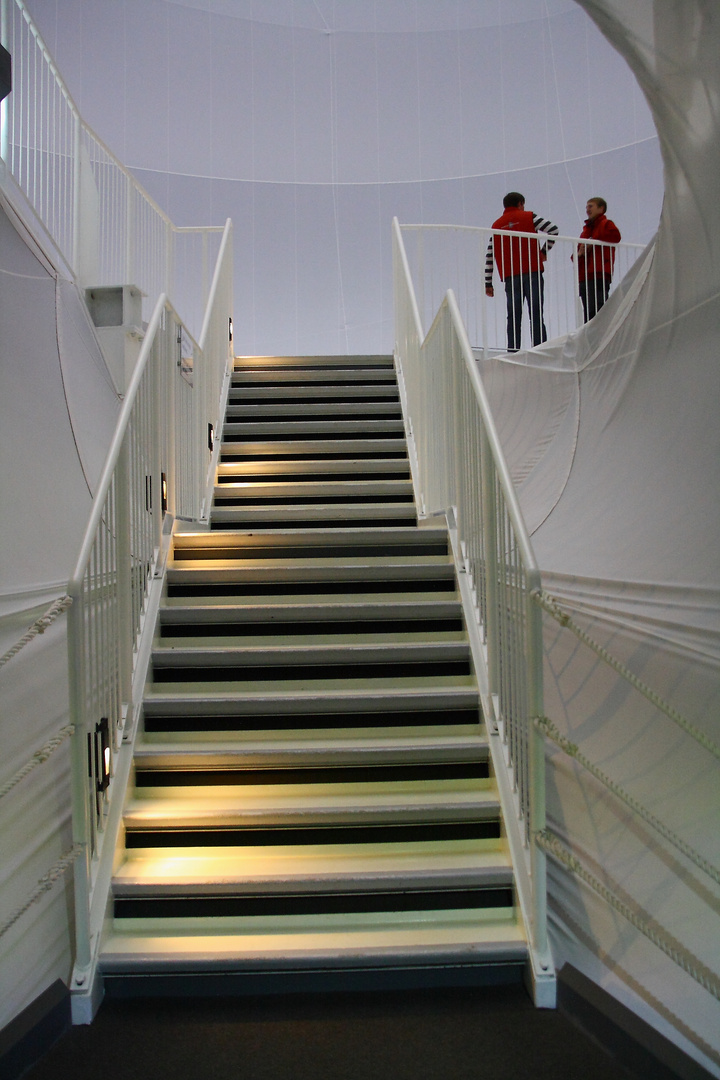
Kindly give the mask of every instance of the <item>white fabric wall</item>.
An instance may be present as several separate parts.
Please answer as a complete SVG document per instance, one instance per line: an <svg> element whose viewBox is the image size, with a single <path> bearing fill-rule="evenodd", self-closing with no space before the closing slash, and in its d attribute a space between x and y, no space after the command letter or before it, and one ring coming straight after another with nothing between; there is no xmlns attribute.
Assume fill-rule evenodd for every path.
<svg viewBox="0 0 720 1080"><path fill-rule="evenodd" d="M482 366L546 586L581 627L714 743L720 745L720 425L716 416L720 399L720 231L714 206L720 162L720 7L714 4L657 0L628 5L619 0L580 0L634 70L651 103L661 141L665 180L665 199L656 246L588 327L562 344ZM717 868L720 864L720 771L717 761L570 633L545 616L545 709L554 724L614 781ZM714 880L632 815L563 754L549 750L548 823L598 879L623 899L638 918L663 926L701 974L720 977L719 888ZM630 925L551 859L549 871L550 910L555 962L572 961L691 1053L715 1075L720 1075L720 1004Z"/></svg>
<svg viewBox="0 0 720 1080"><path fill-rule="evenodd" d="M647 242L656 230L663 196L657 137L647 105L629 69L573 0L115 0L29 0L29 6L85 118L179 225L216 224L231 216L235 224L237 349L244 353L387 352L393 348L390 221L490 225L500 213L502 196L512 188L526 193L529 205L554 220L563 234L578 234L589 194L604 194L626 240Z"/></svg>
<svg viewBox="0 0 720 1080"><path fill-rule="evenodd" d="M10 650L55 600L63 596L74 569L96 486L121 407L80 294L29 236L0 193L0 507L3 540L0 546L0 657ZM1 859L0 864L0 925L23 906L38 882L71 847L69 742L65 742L46 763L35 769L0 802ZM65 615L0 668L0 785L6 784L68 721L68 678ZM71 870L0 938L0 1028L58 977L68 982L72 965L72 874Z"/></svg>

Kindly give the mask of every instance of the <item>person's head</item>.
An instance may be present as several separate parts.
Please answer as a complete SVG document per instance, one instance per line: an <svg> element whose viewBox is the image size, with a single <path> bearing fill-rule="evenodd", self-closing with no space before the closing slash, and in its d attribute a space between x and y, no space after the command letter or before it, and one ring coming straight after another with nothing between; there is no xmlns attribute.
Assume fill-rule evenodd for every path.
<svg viewBox="0 0 720 1080"><path fill-rule="evenodd" d="M586 212L588 220L592 220L597 217L606 213L607 209L607 203L603 198L595 196L588 199L586 206Z"/></svg>
<svg viewBox="0 0 720 1080"><path fill-rule="evenodd" d="M504 208L520 208L524 207L525 199L523 195L518 192L510 192L503 198L503 204Z"/></svg>

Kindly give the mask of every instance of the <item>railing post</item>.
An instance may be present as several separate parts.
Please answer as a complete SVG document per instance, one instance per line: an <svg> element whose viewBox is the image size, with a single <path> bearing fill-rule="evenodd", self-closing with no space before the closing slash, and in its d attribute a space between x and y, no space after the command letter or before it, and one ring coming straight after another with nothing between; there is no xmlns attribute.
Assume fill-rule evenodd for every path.
<svg viewBox="0 0 720 1080"><path fill-rule="evenodd" d="M526 577L525 605L526 609L527 641L527 710L529 769L529 835L531 870L533 910L533 944L542 958L547 952L547 902L546 857L534 837L545 829L546 819L545 764L545 739L534 723L534 719L543 713L543 666L542 611L533 598L533 592L540 587L539 574Z"/></svg>
<svg viewBox="0 0 720 1080"><path fill-rule="evenodd" d="M79 114L73 111L73 187L73 217L72 240L72 267L77 277L79 273L80 263L81 228L81 196L82 174L81 149L81 123Z"/></svg>
<svg viewBox="0 0 720 1080"><path fill-rule="evenodd" d="M91 838L90 813L88 783L88 755L87 728L84 704L85 672L84 594L81 587L72 594L73 602L68 611L69 705L71 722L74 726L71 747L71 788L73 843L81 850L74 867L75 923L75 978L77 982L90 967L92 956L90 936Z"/></svg>
<svg viewBox="0 0 720 1080"><path fill-rule="evenodd" d="M9 100L7 96L0 103L0 159L9 167ZM8 10L8 0L0 0L0 43L10 52Z"/></svg>
<svg viewBox="0 0 720 1080"><path fill-rule="evenodd" d="M129 429L123 441L117 462L114 486L116 526L117 530L116 549L119 623L119 681L121 700L123 704L131 701L132 695L133 652L134 640L132 553L131 541L129 435Z"/></svg>
<svg viewBox="0 0 720 1080"><path fill-rule="evenodd" d="M481 461L481 518L483 559L485 582L485 638L486 644L489 687L491 693L497 693L499 684L498 643L498 613L497 590L498 571L497 548L497 520L495 490L495 475L491 450L484 425L480 437Z"/></svg>

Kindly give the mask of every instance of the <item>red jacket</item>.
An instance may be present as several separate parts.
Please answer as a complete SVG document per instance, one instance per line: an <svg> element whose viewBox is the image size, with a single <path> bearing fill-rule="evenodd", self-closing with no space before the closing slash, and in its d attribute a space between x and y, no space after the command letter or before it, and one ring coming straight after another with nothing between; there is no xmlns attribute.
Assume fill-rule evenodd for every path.
<svg viewBox="0 0 720 1080"><path fill-rule="evenodd" d="M495 260L501 279L542 269L545 257L540 248L540 242L525 238L493 236L493 244ZM505 208L503 215L493 223L492 229L515 231L525 233L536 233L533 213L514 207Z"/></svg>
<svg viewBox="0 0 720 1080"><path fill-rule="evenodd" d="M603 277L607 282L611 279L615 258L615 248L596 245L586 245L584 253L578 257L578 277L581 282L591 277ZM613 243L618 243L621 239L620 231L612 221L603 214L592 220L586 220L581 235L581 240L586 238Z"/></svg>

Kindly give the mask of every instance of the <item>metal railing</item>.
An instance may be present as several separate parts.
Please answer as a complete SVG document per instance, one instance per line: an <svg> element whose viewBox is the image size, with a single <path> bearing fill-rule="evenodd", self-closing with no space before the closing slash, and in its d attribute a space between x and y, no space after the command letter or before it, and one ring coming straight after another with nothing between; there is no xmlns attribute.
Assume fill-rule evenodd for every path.
<svg viewBox="0 0 720 1080"><path fill-rule="evenodd" d="M152 582L162 570L163 542L166 526L175 516L199 520L212 492L214 459L212 432L220 434L222 398L232 366L230 327L232 310L231 227L228 221L213 279L200 343L195 343L164 294L156 302L111 444L73 577L69 584L68 643L70 679L70 716L73 726L73 840L83 853L75 868L77 952L76 968L86 968L91 962L90 916L94 873L112 800L116 756L124 739L132 738L135 724L133 686Z"/></svg>
<svg viewBox="0 0 720 1080"><path fill-rule="evenodd" d="M540 583L538 569L454 293L448 291L425 338L423 332L399 225L393 222L394 279L396 314L396 360L408 427L414 481L422 514L447 513L454 522L458 545L473 598L477 628L486 649L489 690L496 700L496 717L516 803L516 818L522 822L526 880L529 890L528 913L532 946L541 957L547 953L545 858L531 838L545 827L544 743L531 720L542 711L542 616L531 596Z"/></svg>
<svg viewBox="0 0 720 1080"><path fill-rule="evenodd" d="M598 288L602 298L598 308L644 249L643 245L622 243L611 245L599 241L583 240L586 252L578 258L579 239L574 237L518 233L511 234L519 251L522 244L544 248L541 277L543 292L539 305L536 294L521 300L523 314L514 343L509 341L506 293L492 254L494 297L486 296L486 273L488 250L495 236L507 241L509 233L485 228L444 225L403 225L399 227L416 296L420 325L427 331L448 290L452 288L472 348L489 352L507 352L509 346L528 348L544 339L544 335L534 342L530 315L531 309L538 323L544 322L546 340L560 338L584 325L581 276L585 275L591 250L610 253L606 260L597 255ZM507 256L512 260L512 248Z"/></svg>
<svg viewBox="0 0 720 1080"><path fill-rule="evenodd" d="M193 229L177 228L117 158L83 120L22 0L0 0L0 37L13 58L13 90L0 105L0 154L7 174L17 184L40 222L82 287L133 284L143 292L143 318L148 320L153 302L162 293L168 293L194 335L198 338L223 230L222 226Z"/></svg>
<svg viewBox="0 0 720 1080"><path fill-rule="evenodd" d="M531 924L531 943L541 957L546 947L546 857L553 858L578 877L712 995L720 995L720 980L709 967L661 923L640 916L611 880L599 881L545 824L545 741L550 740L641 821L715 883L720 879L720 868L584 755L579 747L563 736L543 711L543 653L541 612L546 612L573 633L668 718L717 759L720 748L706 733L697 729L592 638L541 587L540 576L497 437L460 308L451 290L440 296L439 270L426 262L421 271L439 307L425 336L401 228L393 221L396 357L406 414L412 470L422 514L445 512L456 533L456 546L461 558L460 577L467 576L472 607L487 669L488 691L503 747L501 771L494 756L499 788L513 799L510 816L504 803L509 842L518 826L522 829L523 858L513 858L520 897ZM478 338L487 343L500 328L483 329L483 303L477 301Z"/></svg>

